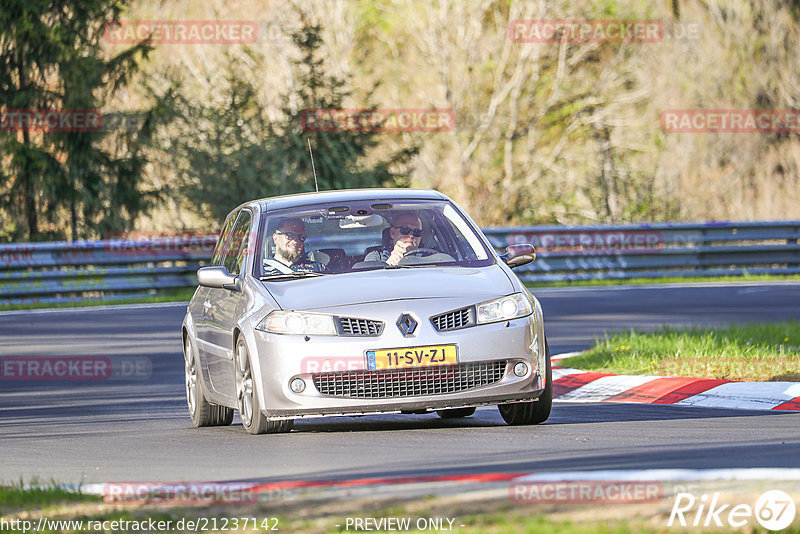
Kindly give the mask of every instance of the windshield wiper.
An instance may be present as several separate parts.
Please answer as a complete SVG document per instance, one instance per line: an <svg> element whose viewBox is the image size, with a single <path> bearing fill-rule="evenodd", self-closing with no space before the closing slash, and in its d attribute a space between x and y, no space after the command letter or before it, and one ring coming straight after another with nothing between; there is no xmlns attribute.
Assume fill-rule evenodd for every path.
<svg viewBox="0 0 800 534"><path fill-rule="evenodd" d="M283 273L265 276L260 277L259 280L264 281L269 281L286 280L303 278L308 277L316 277L325 275L327 273L296 271L298 272L287 273Z"/></svg>

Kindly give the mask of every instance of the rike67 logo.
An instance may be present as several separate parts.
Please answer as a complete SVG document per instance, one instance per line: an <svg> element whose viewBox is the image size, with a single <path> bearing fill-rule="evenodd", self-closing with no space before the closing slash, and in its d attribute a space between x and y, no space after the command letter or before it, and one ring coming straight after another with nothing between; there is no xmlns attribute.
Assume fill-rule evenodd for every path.
<svg viewBox="0 0 800 534"><path fill-rule="evenodd" d="M728 526L736 528L744 527L754 518L763 528L773 531L778 531L786 528L793 522L796 512L796 507L793 498L785 492L780 490L769 490L760 495L753 506L746 504L721 504L719 500L720 494L716 492L711 495L703 494L699 498L690 493L677 493L668 522L668 526L672 526L676 523L683 527L689 526L718 527Z"/></svg>

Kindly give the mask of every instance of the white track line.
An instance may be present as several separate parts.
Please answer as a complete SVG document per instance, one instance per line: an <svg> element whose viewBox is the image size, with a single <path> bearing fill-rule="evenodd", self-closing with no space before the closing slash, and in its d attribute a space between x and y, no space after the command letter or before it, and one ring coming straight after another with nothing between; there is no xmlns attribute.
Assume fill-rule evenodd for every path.
<svg viewBox="0 0 800 534"><path fill-rule="evenodd" d="M666 482L689 481L800 481L800 468L723 468L721 469L628 469L536 472L505 480L478 483L487 487L499 485L503 486L528 482L611 481L651 481ZM222 487L234 487L241 491L264 483L244 480L232 483L210 482L176 483L165 482L153 484L153 486L172 490L194 486L212 485ZM110 484L102 483L80 485L62 485L61 487L74 490L79 489L83 494L98 495L106 495ZM475 481L434 480L426 482L417 482L413 485L425 491L433 485L475 485ZM320 492L338 491L338 485L306 488L307 491ZM377 488L384 486L408 485L404 483L396 484L387 482L382 484L368 485L372 494L378 494Z"/></svg>
<svg viewBox="0 0 800 534"><path fill-rule="evenodd" d="M553 378L554 381L566 376L576 374L581 374L587 372L582 370L576 369L566 368L568 369L561 368L557 368L552 370Z"/></svg>
<svg viewBox="0 0 800 534"><path fill-rule="evenodd" d="M179 302L174 302L152 303L108 305L93 306L37 309L0 311L0 318L5 316L38 314L72 312L87 312L117 310L148 309L154 308L181 307L186 307L189 301L181 301Z"/></svg>
<svg viewBox="0 0 800 534"><path fill-rule="evenodd" d="M577 351L573 352L569 352L553 355L551 357L551 361L559 361L584 354L587 351Z"/></svg>
<svg viewBox="0 0 800 534"><path fill-rule="evenodd" d="M728 469L648 469L579 471L547 472L532 473L514 479L515 482L522 481L638 481L644 480L663 481L736 480L765 480L800 481L800 469L794 468L732 468Z"/></svg>
<svg viewBox="0 0 800 534"><path fill-rule="evenodd" d="M526 284L529 289L534 295L550 293L567 292L576 292L587 291L591 292L604 291L626 291L640 289L646 290L655 289L683 289L729 287L740 287L757 286L761 287L768 286L800 286L799 280L774 280L772 281L741 281L719 282L699 282L639 284L623 284L603 286L568 286L552 287L542 286L538 287Z"/></svg>

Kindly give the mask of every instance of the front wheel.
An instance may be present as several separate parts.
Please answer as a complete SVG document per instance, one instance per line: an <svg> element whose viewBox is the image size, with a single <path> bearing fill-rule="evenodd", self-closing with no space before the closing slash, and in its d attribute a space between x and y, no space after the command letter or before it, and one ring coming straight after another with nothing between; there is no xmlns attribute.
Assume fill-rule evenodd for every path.
<svg viewBox="0 0 800 534"><path fill-rule="evenodd" d="M235 371L237 402L242 424L247 431L252 434L275 433L289 432L293 425L293 420L269 421L262 412L259 403L256 388L257 381L253 376L250 356L244 339L240 337L237 341L235 357Z"/></svg>
<svg viewBox="0 0 800 534"><path fill-rule="evenodd" d="M520 425L539 424L545 422L549 417L552 406L553 394L552 373L549 346L545 338L546 360L546 384L544 390L538 399L533 401L498 405L499 412L506 423L510 425Z"/></svg>

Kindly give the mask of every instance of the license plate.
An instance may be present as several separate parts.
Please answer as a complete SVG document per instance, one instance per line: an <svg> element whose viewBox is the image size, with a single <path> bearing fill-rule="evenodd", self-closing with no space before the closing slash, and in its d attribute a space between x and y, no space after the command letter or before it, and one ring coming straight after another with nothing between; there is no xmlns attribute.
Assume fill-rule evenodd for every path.
<svg viewBox="0 0 800 534"><path fill-rule="evenodd" d="M376 370L395 369L441 365L458 364L457 345L437 345L435 346L407 347L390 349L370 350L366 352L367 370Z"/></svg>

